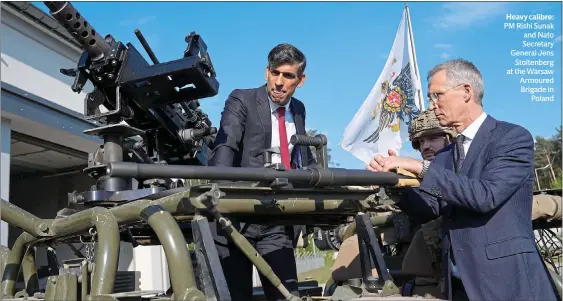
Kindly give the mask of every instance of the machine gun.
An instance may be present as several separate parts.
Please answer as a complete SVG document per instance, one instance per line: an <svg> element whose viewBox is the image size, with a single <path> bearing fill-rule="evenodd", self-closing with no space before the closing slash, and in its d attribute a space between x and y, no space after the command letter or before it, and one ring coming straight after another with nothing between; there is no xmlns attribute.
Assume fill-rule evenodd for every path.
<svg viewBox="0 0 563 301"><path fill-rule="evenodd" d="M320 167L297 170L285 170L267 162L263 168L227 168L206 166L205 154L216 130L199 108L198 99L217 95L218 85L206 45L198 34L192 33L186 38L188 45L183 58L160 64L139 31L135 33L155 65L149 65L131 43L119 43L109 34L103 39L69 2L45 2L51 13L84 48L76 69L62 69L63 73L74 76L73 92L81 92L88 80L95 88L85 99L85 118L106 124L84 133L102 137L104 144L91 156L89 167L84 170L98 181L91 191L71 194L70 203L83 203L83 209L69 210L53 219L42 219L4 200L0 202L3 221L23 230L11 249L0 248L0 269L3 275L0 290L0 300L24 298L40 300L231 300L208 221L217 222L229 237L265 277L289 300L312 300L309 295L297 296L290 293L267 263L231 223L232 217L251 223L278 225L306 225L329 228L354 221L359 238L363 277L361 281L365 293L381 297L400 293L388 272L373 230L374 221L369 214L379 203L379 198L367 199L385 186L387 193L399 195L403 188L419 185L415 176L396 173L374 173L364 170L333 169L327 166L326 137L294 137L294 144L316 146ZM168 263L172 293L136 292L115 293L120 241L142 244L162 244ZM78 258L64 262L62 267L52 269L44 292L40 289L33 251L38 246L50 247L62 243L81 243L85 241L96 242L95 258L90 251L85 257L76 251ZM183 186L174 184L169 180L174 178L214 180L227 180L233 182ZM23 273L24 290L15 292L20 268ZM375 267L380 277L376 279L368 273ZM132 187L133 179L149 187ZM350 189L349 186L365 186L369 189ZM138 135L142 140L125 140ZM192 243L195 250L189 251L187 245ZM108 111L96 109L101 105Z"/></svg>
<svg viewBox="0 0 563 301"><path fill-rule="evenodd" d="M69 195L70 203L95 202L107 202L113 199L132 200L161 191L160 187L169 188L174 185L170 179L154 179L145 183L146 189L133 190L131 182L122 177L100 177L99 167L110 162L132 161L141 163L206 165L206 155L217 130L199 107L199 99L214 96L218 93L219 84L205 42L193 31L184 39L188 45L181 59L160 63L139 30L134 31L154 64L150 65L131 43L123 44L109 34L103 38L70 2L44 2L51 14L71 34L84 50L75 69L61 69L62 74L75 77L72 91L80 93L88 80L93 84L94 90L86 95L84 102L84 119L98 121L105 125L84 132L89 135L99 136L105 142L97 151L90 155L88 167L85 171L97 180L95 189L82 193ZM141 136L141 140L127 139Z"/></svg>

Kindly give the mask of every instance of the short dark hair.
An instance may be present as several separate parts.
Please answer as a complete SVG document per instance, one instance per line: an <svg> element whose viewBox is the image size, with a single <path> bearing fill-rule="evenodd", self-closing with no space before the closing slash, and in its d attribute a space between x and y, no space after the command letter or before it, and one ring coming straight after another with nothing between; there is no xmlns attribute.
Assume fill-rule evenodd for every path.
<svg viewBox="0 0 563 301"><path fill-rule="evenodd" d="M268 57L268 66L270 70L272 70L284 64L299 64L298 72L300 76L305 71L306 65L306 58L304 54L298 49L294 45L283 43L276 46L269 52Z"/></svg>

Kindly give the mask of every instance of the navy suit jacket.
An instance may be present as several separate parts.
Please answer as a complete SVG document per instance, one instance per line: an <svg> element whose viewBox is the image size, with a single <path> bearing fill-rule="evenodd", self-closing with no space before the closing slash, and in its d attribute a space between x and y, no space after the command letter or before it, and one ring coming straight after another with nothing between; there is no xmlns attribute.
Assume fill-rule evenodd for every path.
<svg viewBox="0 0 563 301"><path fill-rule="evenodd" d="M451 272L447 260L453 256L469 300L557 300L551 280L536 248L532 226L531 216L533 189L534 142L530 133L520 126L497 120L488 115L472 142L459 175L455 173L453 157L453 144L438 152L423 179L419 188L410 190L403 196L399 203L406 213L422 222L426 222L440 215L443 215L443 265L446 275L447 298L451 299Z"/></svg>
<svg viewBox="0 0 563 301"><path fill-rule="evenodd" d="M266 85L252 89L237 89L231 92L225 104L220 123L220 127L216 136L215 143L209 162L210 166L260 167L264 166L263 150L270 148L272 135L271 122L271 112L266 87ZM293 148L291 156L291 164L293 169L315 165L316 163L309 146L302 146ZM290 107L294 120L297 134L306 135L305 123L306 113L304 104L296 98L292 98Z"/></svg>

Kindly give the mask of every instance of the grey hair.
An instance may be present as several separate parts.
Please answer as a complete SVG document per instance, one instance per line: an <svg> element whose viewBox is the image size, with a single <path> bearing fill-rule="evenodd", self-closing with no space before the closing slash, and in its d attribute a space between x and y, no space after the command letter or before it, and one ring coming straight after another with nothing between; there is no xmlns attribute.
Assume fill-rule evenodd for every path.
<svg viewBox="0 0 563 301"><path fill-rule="evenodd" d="M474 64L466 60L460 59L452 59L438 65L429 71L427 79L429 83L431 79L437 72L444 70L446 71L447 81L451 88L461 84L466 83L471 84L476 98L475 102L482 106L482 102L484 95L484 83L480 72Z"/></svg>

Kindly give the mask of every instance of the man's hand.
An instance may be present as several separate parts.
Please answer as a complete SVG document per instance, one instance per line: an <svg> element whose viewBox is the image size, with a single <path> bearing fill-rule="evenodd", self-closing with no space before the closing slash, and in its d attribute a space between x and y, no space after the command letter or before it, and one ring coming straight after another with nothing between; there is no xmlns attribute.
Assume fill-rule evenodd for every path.
<svg viewBox="0 0 563 301"><path fill-rule="evenodd" d="M399 157L395 154L397 153L391 149L388 151L389 157L384 157L380 155L376 155L373 160L371 160L366 169L377 172L387 172L393 169L400 168L416 174L420 174L422 170L422 161L410 158Z"/></svg>

